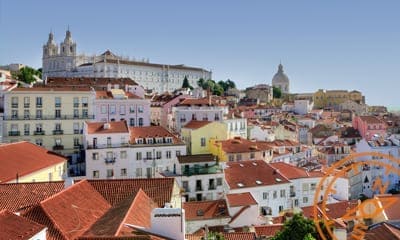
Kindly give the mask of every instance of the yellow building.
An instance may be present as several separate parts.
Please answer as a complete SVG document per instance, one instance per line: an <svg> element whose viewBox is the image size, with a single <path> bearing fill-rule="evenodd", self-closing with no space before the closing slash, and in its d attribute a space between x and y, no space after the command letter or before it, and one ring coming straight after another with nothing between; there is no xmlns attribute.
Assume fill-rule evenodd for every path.
<svg viewBox="0 0 400 240"><path fill-rule="evenodd" d="M185 125L181 130L181 135L187 146L187 154L193 154L191 155L210 153L209 148L209 140L212 138L216 139L223 140L227 139L228 131L226 125L220 122L198 121L193 120Z"/></svg>
<svg viewBox="0 0 400 240"><path fill-rule="evenodd" d="M340 104L348 100L351 100L357 103L362 104L360 103L365 103L365 101L364 97L361 92L355 90L348 92L350 91L344 90L327 90L319 89L318 91L313 94L314 108L336 107Z"/></svg>
<svg viewBox="0 0 400 240"><path fill-rule="evenodd" d="M95 92L87 87L64 87L62 88L38 87L32 88L17 88L4 94L4 105L3 142L29 141L50 150L66 156L79 156L79 152L82 142L82 130L84 122L94 118L93 107L93 101L95 97Z"/></svg>
<svg viewBox="0 0 400 240"><path fill-rule="evenodd" d="M44 148L28 142L18 142L14 143L4 144L0 145L0 183L33 182L61 181L65 172L66 164L66 158L51 152L45 149Z"/></svg>
<svg viewBox="0 0 400 240"><path fill-rule="evenodd" d="M256 141L248 140L240 137L236 137L233 139L222 140L212 139L210 141L210 146L209 144L211 154L218 157L216 158L221 162L227 162L247 160L263 160L269 162L272 158L273 150L272 146L270 142L260 141Z"/></svg>

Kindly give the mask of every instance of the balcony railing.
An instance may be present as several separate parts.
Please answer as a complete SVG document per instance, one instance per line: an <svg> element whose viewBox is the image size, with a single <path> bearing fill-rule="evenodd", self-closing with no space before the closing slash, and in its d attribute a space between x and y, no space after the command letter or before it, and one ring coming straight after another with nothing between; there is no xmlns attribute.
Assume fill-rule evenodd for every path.
<svg viewBox="0 0 400 240"><path fill-rule="evenodd" d="M208 190L215 190L216 189L216 185L214 183L213 185L209 185Z"/></svg>
<svg viewBox="0 0 400 240"><path fill-rule="evenodd" d="M29 108L30 106L30 104L28 103L24 103L24 108Z"/></svg>
<svg viewBox="0 0 400 240"><path fill-rule="evenodd" d="M120 143L118 144L101 144L91 145L87 145L87 149L99 149L110 148L114 148L127 147L130 145L127 143Z"/></svg>
<svg viewBox="0 0 400 240"><path fill-rule="evenodd" d="M53 135L60 135L64 134L63 130L53 130Z"/></svg>
<svg viewBox="0 0 400 240"><path fill-rule="evenodd" d="M203 191L203 190L202 186L196 186L195 190L198 191Z"/></svg>
<svg viewBox="0 0 400 240"><path fill-rule="evenodd" d="M81 144L77 144L79 145L74 145L73 148L76 149L82 149L83 147L83 145Z"/></svg>
<svg viewBox="0 0 400 240"><path fill-rule="evenodd" d="M79 103L73 103L73 107L75 108L79 107Z"/></svg>
<svg viewBox="0 0 400 240"><path fill-rule="evenodd" d="M114 164L116 160L116 158L114 157L110 157L112 158L107 157L106 159L105 157L105 163L108 164Z"/></svg>
<svg viewBox="0 0 400 240"><path fill-rule="evenodd" d="M217 165L209 166L208 167L202 166L196 166L195 164L195 166L187 168L183 168L182 171L182 175L187 176L195 175L208 174L214 174L219 173L221 172L221 168Z"/></svg>
<svg viewBox="0 0 400 240"><path fill-rule="evenodd" d="M53 145L53 150L64 150L64 146L62 145L55 145L54 147Z"/></svg>
<svg viewBox="0 0 400 240"><path fill-rule="evenodd" d="M12 136L20 136L20 131L9 131L9 134L7 135Z"/></svg>
<svg viewBox="0 0 400 240"><path fill-rule="evenodd" d="M61 107L61 103L55 103L55 107Z"/></svg>
<svg viewBox="0 0 400 240"><path fill-rule="evenodd" d="M36 107L38 108L42 108L42 103L36 103Z"/></svg>
<svg viewBox="0 0 400 240"><path fill-rule="evenodd" d="M290 192L289 196L291 197L295 197L296 195L296 193L294 192Z"/></svg>
<svg viewBox="0 0 400 240"><path fill-rule="evenodd" d="M52 115L37 115L36 114L35 119L42 120L53 120L57 119L60 120L79 119L94 119L94 115L81 115L77 116L71 115L58 115L60 116ZM24 116L4 116L4 120L26 120ZM34 119L33 115L30 119Z"/></svg>
<svg viewBox="0 0 400 240"><path fill-rule="evenodd" d="M40 131L37 130L32 133L35 135L45 135L45 131L44 130L40 130Z"/></svg>
<svg viewBox="0 0 400 240"><path fill-rule="evenodd" d="M13 108L18 108L18 103L12 103L11 106Z"/></svg>

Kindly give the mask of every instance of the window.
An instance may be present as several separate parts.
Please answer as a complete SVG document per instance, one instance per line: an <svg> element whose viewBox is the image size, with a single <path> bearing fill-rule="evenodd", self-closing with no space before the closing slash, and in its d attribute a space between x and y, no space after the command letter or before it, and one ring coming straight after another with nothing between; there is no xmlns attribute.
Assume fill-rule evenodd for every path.
<svg viewBox="0 0 400 240"><path fill-rule="evenodd" d="M93 178L99 178L99 172L100 171L97 170L93 171Z"/></svg>
<svg viewBox="0 0 400 240"><path fill-rule="evenodd" d="M36 107L42 107L42 97L36 97Z"/></svg>
<svg viewBox="0 0 400 240"><path fill-rule="evenodd" d="M147 138L146 141L147 144L153 144L153 139L151 138Z"/></svg>
<svg viewBox="0 0 400 240"><path fill-rule="evenodd" d="M120 154L120 158L122 159L126 159L127 157L127 151L121 151Z"/></svg>
<svg viewBox="0 0 400 240"><path fill-rule="evenodd" d="M142 152L137 152L136 155L136 160L142 160Z"/></svg>
<svg viewBox="0 0 400 240"><path fill-rule="evenodd" d="M144 109L143 106L139 105L138 107L138 111L139 113L143 113Z"/></svg>
<svg viewBox="0 0 400 240"><path fill-rule="evenodd" d="M41 146L43 145L43 143L42 139L36 139L35 142L36 145Z"/></svg>
<svg viewBox="0 0 400 240"><path fill-rule="evenodd" d="M88 107L88 98L86 97L82 97L82 106L84 107Z"/></svg>
<svg viewBox="0 0 400 240"><path fill-rule="evenodd" d="M241 154L237 154L236 156L236 160L239 161L243 160L242 159L242 155Z"/></svg>
<svg viewBox="0 0 400 240"><path fill-rule="evenodd" d="M86 109L82 109L82 117L84 118L88 118L88 110Z"/></svg>
<svg viewBox="0 0 400 240"><path fill-rule="evenodd" d="M74 97L73 100L73 106L74 108L79 107L79 98L78 97Z"/></svg>
<svg viewBox="0 0 400 240"><path fill-rule="evenodd" d="M99 160L99 153L97 152L93 152L92 155L92 159L95 160Z"/></svg>
<svg viewBox="0 0 400 240"><path fill-rule="evenodd" d="M176 156L180 156L181 154L181 153L178 149L176 152Z"/></svg>
<svg viewBox="0 0 400 240"><path fill-rule="evenodd" d="M157 151L156 154L156 159L161 159L162 156L162 152L161 151Z"/></svg>
<svg viewBox="0 0 400 240"><path fill-rule="evenodd" d="M234 155L230 154L228 157L230 162L234 161Z"/></svg>
<svg viewBox="0 0 400 240"><path fill-rule="evenodd" d="M111 147L112 143L111 142L111 137L107 137L107 147Z"/></svg>
<svg viewBox="0 0 400 240"><path fill-rule="evenodd" d="M220 117L219 119L219 114L217 113L215 113L215 121L219 121Z"/></svg>
<svg viewBox="0 0 400 240"><path fill-rule="evenodd" d="M201 139L201 147L205 147L206 145L206 139L207 138L203 137Z"/></svg>
<svg viewBox="0 0 400 240"><path fill-rule="evenodd" d="M136 177L142 177L142 168L136 168Z"/></svg>
<svg viewBox="0 0 400 240"><path fill-rule="evenodd" d="M167 159L171 159L171 151L166 151L166 157Z"/></svg>
<svg viewBox="0 0 400 240"><path fill-rule="evenodd" d="M73 130L74 134L79 134L80 132L79 127L79 123L78 122L74 122L73 125Z"/></svg>
<svg viewBox="0 0 400 240"><path fill-rule="evenodd" d="M273 192L273 198L276 199L277 197L277 191L275 189Z"/></svg>
<svg viewBox="0 0 400 240"><path fill-rule="evenodd" d="M107 178L110 178L114 176L114 170L112 169L107 169Z"/></svg>
<svg viewBox="0 0 400 240"><path fill-rule="evenodd" d="M263 192L263 198L264 200L269 199L269 193L267 192Z"/></svg>
<svg viewBox="0 0 400 240"><path fill-rule="evenodd" d="M73 140L74 144L74 147L80 147L80 138L76 137L75 136Z"/></svg>
<svg viewBox="0 0 400 240"><path fill-rule="evenodd" d="M30 97L24 97L24 106L25 108L29 108L30 106Z"/></svg>
<svg viewBox="0 0 400 240"><path fill-rule="evenodd" d="M56 109L55 112L55 118L61 118L61 109Z"/></svg>
<svg viewBox="0 0 400 240"><path fill-rule="evenodd" d="M121 105L120 108L120 115L125 115L125 105Z"/></svg>
<svg viewBox="0 0 400 240"><path fill-rule="evenodd" d="M42 124L36 124L36 131L38 132L42 132Z"/></svg>
<svg viewBox="0 0 400 240"><path fill-rule="evenodd" d="M56 123L55 125L55 129L56 131L60 131L61 129L61 123Z"/></svg>
<svg viewBox="0 0 400 240"><path fill-rule="evenodd" d="M61 107L61 97L55 97L55 107Z"/></svg>
<svg viewBox="0 0 400 240"><path fill-rule="evenodd" d="M143 118L139 118L138 120L138 124L139 126L143 126Z"/></svg>
<svg viewBox="0 0 400 240"><path fill-rule="evenodd" d="M316 187L316 183L311 183L310 186L311 191L315 191Z"/></svg>
<svg viewBox="0 0 400 240"><path fill-rule="evenodd" d="M55 146L61 146L62 145L61 138L56 138L55 141Z"/></svg>
<svg viewBox="0 0 400 240"><path fill-rule="evenodd" d="M18 97L13 97L11 98L12 102L11 100L12 104L11 103L12 107L13 108L18 108Z"/></svg>
<svg viewBox="0 0 400 240"><path fill-rule="evenodd" d="M278 209L279 212L283 211L283 206L281 204Z"/></svg>
<svg viewBox="0 0 400 240"><path fill-rule="evenodd" d="M106 114L107 112L107 106L105 105L101 105L101 112L102 114Z"/></svg>
<svg viewBox="0 0 400 240"><path fill-rule="evenodd" d="M146 159L148 160L152 159L152 152L148 151L147 153L146 151Z"/></svg>
<svg viewBox="0 0 400 240"><path fill-rule="evenodd" d="M24 112L24 119L29 119L30 117L30 113L29 109L25 109Z"/></svg>
<svg viewBox="0 0 400 240"><path fill-rule="evenodd" d="M18 110L12 110L12 114L10 115L12 115L12 119L17 119L18 117Z"/></svg>
<svg viewBox="0 0 400 240"><path fill-rule="evenodd" d="M303 197L303 203L308 203L308 197Z"/></svg>
<svg viewBox="0 0 400 240"><path fill-rule="evenodd" d="M79 118L79 109L74 109L73 112L73 117L75 118Z"/></svg>
<svg viewBox="0 0 400 240"><path fill-rule="evenodd" d="M121 171L121 176L127 176L127 169L126 168L122 168Z"/></svg>
<svg viewBox="0 0 400 240"><path fill-rule="evenodd" d="M129 108L130 113L134 113L135 111L135 106L133 105L132 104Z"/></svg>
<svg viewBox="0 0 400 240"><path fill-rule="evenodd" d="M282 189L280 191L280 197L283 198L286 196L285 191L286 190Z"/></svg>
<svg viewBox="0 0 400 240"><path fill-rule="evenodd" d="M307 183L303 183L302 186L303 192L308 192L309 188L309 184Z"/></svg>
<svg viewBox="0 0 400 240"><path fill-rule="evenodd" d="M221 186L222 184L222 178L217 178L216 181L217 179L216 183L217 181L217 186Z"/></svg>
<svg viewBox="0 0 400 240"><path fill-rule="evenodd" d="M29 135L30 133L30 124L24 124L24 135Z"/></svg>
<svg viewBox="0 0 400 240"><path fill-rule="evenodd" d="M130 118L129 121L129 125L131 126L135 126L135 119L134 118Z"/></svg>
<svg viewBox="0 0 400 240"><path fill-rule="evenodd" d="M36 112L36 117L37 119L41 119L42 117L42 110L41 109L37 109Z"/></svg>
<svg viewBox="0 0 400 240"><path fill-rule="evenodd" d="M256 153L252 152L250 154L250 159L255 159L255 154Z"/></svg>
<svg viewBox="0 0 400 240"><path fill-rule="evenodd" d="M116 106L114 105L110 105L110 114L112 115L116 114Z"/></svg>

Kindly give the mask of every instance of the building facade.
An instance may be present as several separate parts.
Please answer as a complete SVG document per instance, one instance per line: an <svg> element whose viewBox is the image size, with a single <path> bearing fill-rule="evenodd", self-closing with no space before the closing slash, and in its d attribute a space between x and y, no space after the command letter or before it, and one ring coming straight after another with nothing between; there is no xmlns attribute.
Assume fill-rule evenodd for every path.
<svg viewBox="0 0 400 240"><path fill-rule="evenodd" d="M347 101L347 100L351 100L359 104L364 104L365 102L365 98L362 94L361 92L355 90L348 92L350 91L344 90L327 90L319 89L318 91L313 94L314 109L315 108L324 108L331 107L329 108L340 109L339 105Z"/></svg>
<svg viewBox="0 0 400 240"><path fill-rule="evenodd" d="M115 78L122 77L128 77L134 79L146 89L161 93L167 91L171 92L176 89L181 88L185 76L192 86L197 86L197 81L201 78L206 79L212 79L212 72L201 68L186 66L182 64L178 65L161 64L151 63L147 60L140 60L125 58L114 54L108 50L102 54L92 56L81 54L77 54L77 43L73 41L71 32L67 29L64 41L58 46L55 42L53 33L50 33L47 43L43 47L42 67L43 69L43 78L52 77L111 77Z"/></svg>

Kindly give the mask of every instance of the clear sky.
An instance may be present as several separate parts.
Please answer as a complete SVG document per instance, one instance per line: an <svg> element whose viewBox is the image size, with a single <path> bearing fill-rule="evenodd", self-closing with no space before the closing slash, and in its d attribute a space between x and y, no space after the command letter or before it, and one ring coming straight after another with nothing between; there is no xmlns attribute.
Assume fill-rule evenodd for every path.
<svg viewBox="0 0 400 240"><path fill-rule="evenodd" d="M280 61L291 81L291 92L313 92L319 89L356 89L364 92L368 104L400 108L400 81L399 77L400 63L400 1L339 0L335 1L310 0L300 1L273 0L253 1L224 1L220 0L184 1L100 1L78 0L58 1L42 0L38 1L0 0L0 65L19 62L36 67L41 67L42 46L46 41L51 28L55 34L55 39L58 43L63 40L68 24L80 53L99 54L108 49L120 55L142 58L149 58L151 62L170 64L183 64L211 69L215 80L232 79L241 89L259 83L270 83Z"/></svg>

